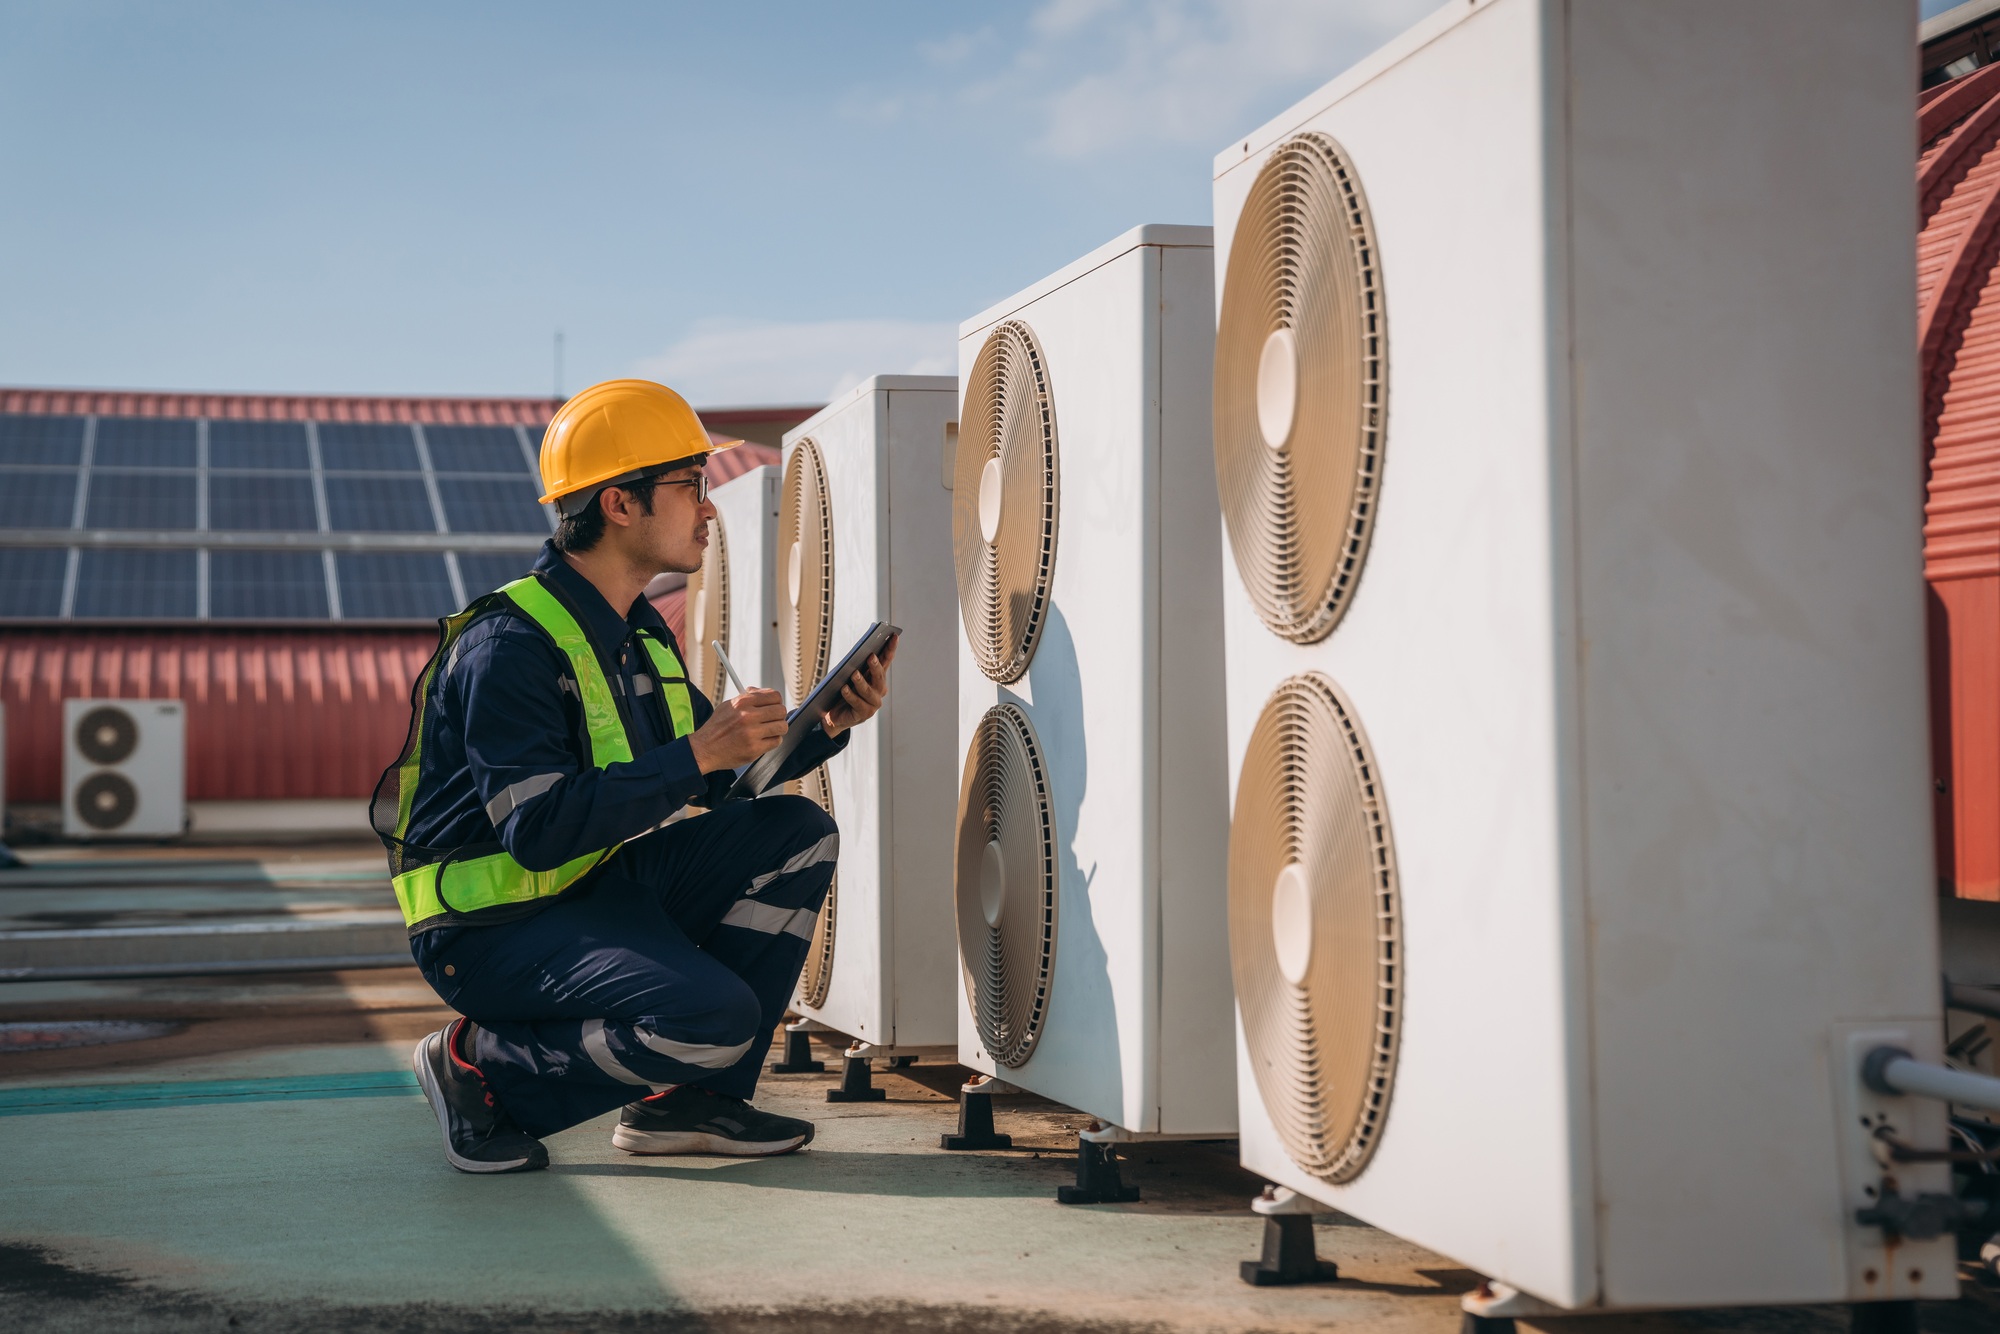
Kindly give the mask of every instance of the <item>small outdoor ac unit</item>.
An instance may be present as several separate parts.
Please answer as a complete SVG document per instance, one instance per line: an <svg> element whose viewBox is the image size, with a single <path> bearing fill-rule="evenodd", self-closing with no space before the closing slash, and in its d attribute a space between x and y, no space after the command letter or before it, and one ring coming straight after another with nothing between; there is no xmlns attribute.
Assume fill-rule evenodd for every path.
<svg viewBox="0 0 2000 1334"><path fill-rule="evenodd" d="M902 627L886 706L870 723L855 730L846 748L800 785L838 819L841 840L838 877L821 916L793 1006L800 1015L868 1045L873 1056L950 1051L955 1044L953 921L949 891L955 745L956 592L951 563L951 496L941 483L938 458L957 407L953 377L884 375L865 381L786 434L779 540L781 653L786 697L794 705L874 621Z"/></svg>
<svg viewBox="0 0 2000 1334"><path fill-rule="evenodd" d="M185 833L185 715L180 700L74 699L64 700L63 831L67 838L177 837Z"/></svg>
<svg viewBox="0 0 2000 1334"><path fill-rule="evenodd" d="M719 639L746 686L780 686L777 647L778 622L775 569L775 547L782 471L773 465L752 470L716 487L709 495L716 512L702 566L687 577L682 643L691 680L714 701L736 694L710 644Z"/></svg>
<svg viewBox="0 0 2000 1334"><path fill-rule="evenodd" d="M1217 502L1209 437L1213 283L1210 228L1143 225L960 326L961 407L953 497L954 544L964 639L959 656L958 731L962 755L954 876L960 962L960 1062L1085 1112L1123 1133L1181 1135L1232 1134L1236 1124L1224 894L1226 814Z"/></svg>
<svg viewBox="0 0 2000 1334"><path fill-rule="evenodd" d="M1486 0L1453 4L1217 157L1214 445L1227 543L1229 879L1244 1165L1270 1180L1413 1240L1556 1308L1631 1308L1951 1296L1952 1239L1893 1241L1857 1220L1884 1180L1869 1141L1884 1114L1910 1144L1946 1148L1942 1105L1867 1092L1857 1058L1880 1042L1938 1060L1942 1034L1930 838L1913 315L1909 9L1861 0L1628 0L1614 4ZM1939 1164L1898 1164L1903 1196L1949 1189Z"/></svg>

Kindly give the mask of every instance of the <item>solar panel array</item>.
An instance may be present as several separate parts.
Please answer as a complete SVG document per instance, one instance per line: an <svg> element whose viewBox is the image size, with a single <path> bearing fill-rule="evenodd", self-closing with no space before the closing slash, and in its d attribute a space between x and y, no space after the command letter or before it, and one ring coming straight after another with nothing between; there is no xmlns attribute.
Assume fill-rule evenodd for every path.
<svg viewBox="0 0 2000 1334"><path fill-rule="evenodd" d="M56 416L0 414L0 620L430 621L526 571L553 526L553 511L537 503L539 427Z"/></svg>

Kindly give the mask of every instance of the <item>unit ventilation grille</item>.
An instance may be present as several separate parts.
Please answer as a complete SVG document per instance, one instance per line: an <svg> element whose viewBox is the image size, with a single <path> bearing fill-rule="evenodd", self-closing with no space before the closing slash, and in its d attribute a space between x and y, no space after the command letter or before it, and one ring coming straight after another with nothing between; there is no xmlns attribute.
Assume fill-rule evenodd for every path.
<svg viewBox="0 0 2000 1334"><path fill-rule="evenodd" d="M995 682L1011 683L1027 672L1046 618L1057 545L1058 487L1058 441L1047 363L1030 328L1011 320L994 329L981 348L970 375L958 438L953 484L953 534L960 603L967 638L981 671Z"/></svg>
<svg viewBox="0 0 2000 1334"><path fill-rule="evenodd" d="M780 651L791 703L798 704L827 671L834 590L833 543L824 460L817 443L807 437L794 446L785 467L779 525L777 581L780 593Z"/></svg>
<svg viewBox="0 0 2000 1334"><path fill-rule="evenodd" d="M730 570L726 531L720 514L711 518L708 530L709 541L700 567L687 578L684 606L684 648L689 677L712 701L724 698L727 693L724 670L710 643L718 639L727 647L730 643Z"/></svg>
<svg viewBox="0 0 2000 1334"><path fill-rule="evenodd" d="M838 895L837 871L829 883L826 896L815 927L798 985L799 1000L807 1006L817 1008L824 1005L831 981L836 934L836 915ZM831 819L835 815L826 768L822 764L796 782L796 791L819 805Z"/></svg>
<svg viewBox="0 0 2000 1334"><path fill-rule="evenodd" d="M1333 140L1312 132L1284 142L1259 172L1240 216L1225 277L1215 355L1214 436L1222 508L1236 565L1258 614L1271 631L1295 643L1315 643L1333 630L1351 600L1367 551L1378 500L1386 420L1386 328L1377 245L1367 205L1352 164Z"/></svg>
<svg viewBox="0 0 2000 1334"><path fill-rule="evenodd" d="M955 866L955 901L964 987L984 1050L1002 1067L1020 1067L1031 1057L1047 1013L1057 928L1058 879L1051 797L1039 746L1027 716L1018 706L1006 702L990 708L981 720L967 757L961 786Z"/></svg>
<svg viewBox="0 0 2000 1334"><path fill-rule="evenodd" d="M1252 733L1242 767L1231 833L1228 896L1234 984L1250 1063L1268 1113L1290 1156L1305 1170L1331 1183L1350 1180L1362 1171L1378 1143L1390 1100L1399 1040L1403 964L1399 894L1392 838L1375 762L1354 710L1337 686L1315 672L1285 680L1269 699Z"/></svg>

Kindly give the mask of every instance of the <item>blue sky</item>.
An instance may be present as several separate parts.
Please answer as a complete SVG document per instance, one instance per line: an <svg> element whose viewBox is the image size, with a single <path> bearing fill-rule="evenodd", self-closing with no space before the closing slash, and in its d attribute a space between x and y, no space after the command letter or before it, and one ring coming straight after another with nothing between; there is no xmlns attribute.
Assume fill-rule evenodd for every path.
<svg viewBox="0 0 2000 1334"><path fill-rule="evenodd" d="M555 330L565 333L565 389L634 372L666 379L703 404L816 400L871 372L950 370L955 323L1137 222L1206 222L1212 154L1434 7L1434 0L1062 0L1007 6L883 3L743 4L33 3L0 1L0 383L262 391L547 394Z"/></svg>

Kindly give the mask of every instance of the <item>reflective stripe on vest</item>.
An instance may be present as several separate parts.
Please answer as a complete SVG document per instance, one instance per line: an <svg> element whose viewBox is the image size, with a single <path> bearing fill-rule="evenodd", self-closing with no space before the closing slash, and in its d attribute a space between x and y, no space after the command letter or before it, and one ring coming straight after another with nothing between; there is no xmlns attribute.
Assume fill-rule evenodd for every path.
<svg viewBox="0 0 2000 1334"><path fill-rule="evenodd" d="M559 599L533 575L512 582L444 621L439 648L424 671L419 699L427 712L436 673L465 629L502 597L542 630L569 661L579 692L593 769L633 759L630 742L611 689L587 634ZM616 851L617 845L583 855L549 871L531 871L503 851L459 860L451 855L393 877L392 882L407 925L414 927L441 917L463 916L561 894ZM637 634L659 679L673 739L694 731L692 699L684 668L673 649L643 629ZM418 719L413 744L402 766L396 839L404 840L414 800L426 719Z"/></svg>

